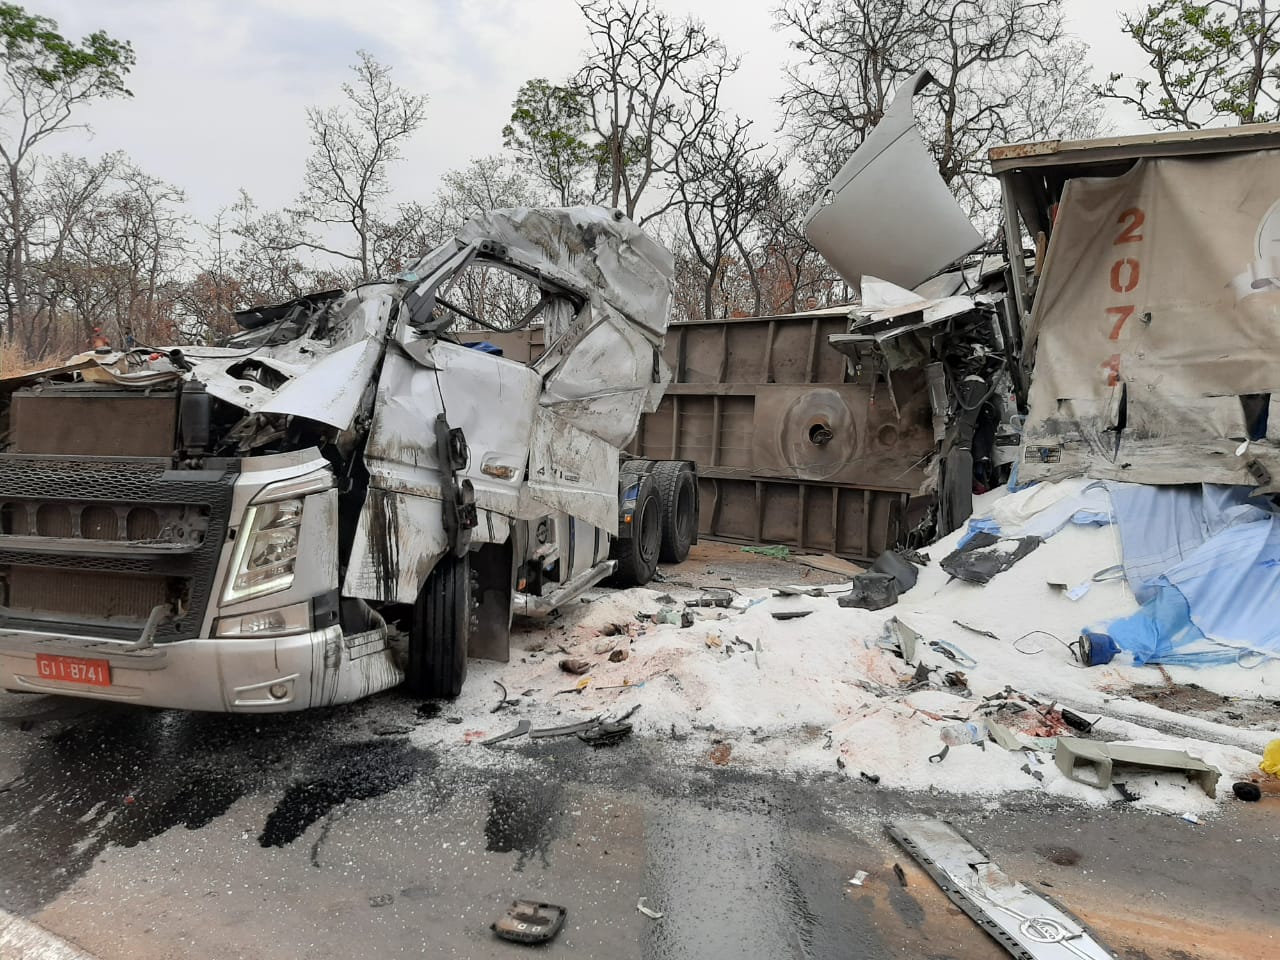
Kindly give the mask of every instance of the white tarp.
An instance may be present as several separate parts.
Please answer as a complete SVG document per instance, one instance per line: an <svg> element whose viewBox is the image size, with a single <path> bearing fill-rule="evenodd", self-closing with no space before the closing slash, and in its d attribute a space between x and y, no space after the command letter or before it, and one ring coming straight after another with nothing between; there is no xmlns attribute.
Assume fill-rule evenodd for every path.
<svg viewBox="0 0 1280 960"><path fill-rule="evenodd" d="M1280 473L1279 423L1272 417L1269 437L1236 454L1247 433L1240 395L1266 395L1280 387L1280 152L1259 152L1214 158L1143 160L1120 177L1071 179L1061 200L1026 341L1036 349L1020 481L1081 474L1144 483L1253 483L1246 465L1255 460L1272 473Z"/></svg>

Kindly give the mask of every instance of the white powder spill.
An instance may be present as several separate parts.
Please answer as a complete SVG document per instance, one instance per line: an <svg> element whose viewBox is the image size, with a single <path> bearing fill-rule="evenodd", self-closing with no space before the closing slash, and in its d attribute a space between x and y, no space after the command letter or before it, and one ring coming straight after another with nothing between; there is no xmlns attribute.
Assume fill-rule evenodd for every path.
<svg viewBox="0 0 1280 960"><path fill-rule="evenodd" d="M663 741L696 763L720 762L788 773L836 772L841 759L845 777L873 773L887 787L993 796L1014 791L1037 791L1095 804L1116 802L1119 794L1070 781L1055 766L1052 750L1008 752L994 743L954 745L939 763L928 759L942 749L941 728L974 717L984 698L1006 689L1101 719L1090 737L1182 749L1222 770L1218 798L1229 795L1231 781L1256 770L1263 746L1278 732L1187 716L1125 695L1136 686L1192 683L1228 697L1280 697L1280 663L1272 661L1250 670L1231 665L1203 669L1138 667L1119 662L1087 669L1076 664L1066 647L1087 624L1131 613L1137 606L1124 581L1093 582L1076 601L1050 582L1078 585L1121 559L1114 527L1068 527L983 587L951 580L937 565L960 537L959 532L932 546L916 587L885 611L844 609L831 597L774 597L768 589L742 591L745 600L765 599L743 611L695 607L692 627L638 621L635 615L682 605L661 602L662 588L593 592L550 621L517 623L509 664L472 661L464 693L442 713L463 718L462 724L420 727L413 737L450 749L465 749L476 764L500 763L514 740L488 749L474 743L528 720L537 728L620 714L636 704L635 736ZM1206 813L1215 804L1185 775L1117 768L1114 777L1142 797L1137 806L1169 813ZM895 616L924 637L916 662L941 668L930 676L937 685L948 671L964 672L970 696L953 688L905 690L916 668L879 645L887 619ZM958 665L928 643L943 640L977 665ZM591 662L584 677L562 671L558 662L569 657ZM496 679L521 703L493 713L499 694ZM1001 715L1037 734L1035 713ZM774 611L810 610L804 618L778 621ZM676 600L696 598L698 590L672 589ZM628 659L610 663L610 651L628 649ZM984 636L956 624L956 620L997 637ZM984 498L977 511L998 500L998 494Z"/></svg>

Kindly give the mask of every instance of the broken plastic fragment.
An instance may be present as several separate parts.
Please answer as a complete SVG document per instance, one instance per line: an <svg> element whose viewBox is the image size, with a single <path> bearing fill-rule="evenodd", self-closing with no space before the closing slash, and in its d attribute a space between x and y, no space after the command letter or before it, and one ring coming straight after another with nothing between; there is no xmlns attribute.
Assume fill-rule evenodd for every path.
<svg viewBox="0 0 1280 960"><path fill-rule="evenodd" d="M652 909L646 905L647 898L641 897L637 903L637 910L650 919L661 919L665 916L662 912Z"/></svg>

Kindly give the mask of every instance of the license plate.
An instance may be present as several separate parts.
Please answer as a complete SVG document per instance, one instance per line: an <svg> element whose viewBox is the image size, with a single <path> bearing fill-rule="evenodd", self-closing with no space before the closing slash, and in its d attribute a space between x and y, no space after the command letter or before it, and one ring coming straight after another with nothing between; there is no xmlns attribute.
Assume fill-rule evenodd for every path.
<svg viewBox="0 0 1280 960"><path fill-rule="evenodd" d="M81 658L57 655L37 654L36 659L38 675L42 679L98 686L109 686L111 682L110 675L110 666L108 660Z"/></svg>

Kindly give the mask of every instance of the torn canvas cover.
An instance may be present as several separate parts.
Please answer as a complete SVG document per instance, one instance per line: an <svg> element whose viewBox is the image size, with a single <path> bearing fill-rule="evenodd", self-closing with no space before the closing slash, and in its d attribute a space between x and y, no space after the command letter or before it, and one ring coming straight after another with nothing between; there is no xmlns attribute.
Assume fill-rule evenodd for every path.
<svg viewBox="0 0 1280 960"><path fill-rule="evenodd" d="M1256 485L1280 469L1280 422L1269 416L1272 395L1280 380L1280 151L1258 151L1222 157L1142 160L1120 176L1070 179L1059 206L1026 339L1036 354L1019 482L1081 475L1143 483L1219 483Z"/></svg>

